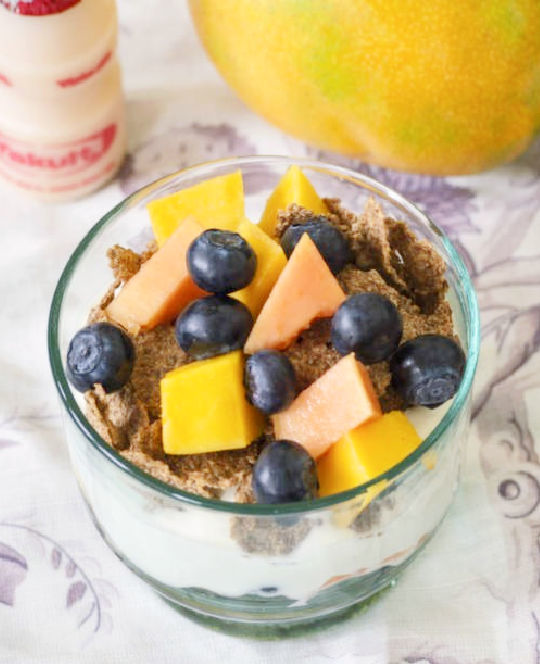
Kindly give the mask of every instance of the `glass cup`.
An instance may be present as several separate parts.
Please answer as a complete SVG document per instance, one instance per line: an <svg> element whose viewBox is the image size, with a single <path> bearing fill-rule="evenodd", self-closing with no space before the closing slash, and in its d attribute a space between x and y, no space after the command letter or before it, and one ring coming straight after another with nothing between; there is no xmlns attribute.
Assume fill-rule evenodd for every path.
<svg viewBox="0 0 540 664"><path fill-rule="evenodd" d="M461 452L469 427L471 387L479 350L479 319L475 294L465 266L447 237L427 216L398 193L365 176L348 169L315 161L253 155L198 165L161 179L132 195L101 219L82 240L64 269L53 298L49 324L49 348L52 371L63 406L66 435L73 468L96 525L113 551L137 574L172 604L215 621L244 626L287 627L311 622L337 614L365 600L393 582L433 535L448 509L457 486ZM387 214L405 222L421 238L427 239L442 256L447 266L448 298L453 310L456 330L468 358L460 387L446 412L415 451L379 477L351 490L313 501L280 505L238 504L204 498L178 490L144 473L104 442L85 417L82 396L72 390L65 376L64 362L70 338L85 324L90 309L97 303L112 281L105 250L117 243L141 251L152 237L146 203L211 178L241 169L244 179L247 218L257 221L272 190L289 165L298 163L322 196L340 198L346 208L360 213L368 197L376 197Z"/></svg>

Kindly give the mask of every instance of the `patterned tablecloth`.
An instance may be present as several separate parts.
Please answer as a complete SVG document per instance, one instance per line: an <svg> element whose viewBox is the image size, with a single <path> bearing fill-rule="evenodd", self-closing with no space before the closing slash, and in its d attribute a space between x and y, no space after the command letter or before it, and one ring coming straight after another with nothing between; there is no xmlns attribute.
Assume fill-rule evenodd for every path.
<svg viewBox="0 0 540 664"><path fill-rule="evenodd" d="M0 192L0 234L3 240L0 275L0 664L31 664L148 662L197 664L211 662L343 664L534 664L540 661L540 354L540 143L513 165L474 177L438 178L400 174L313 150L270 127L246 109L218 77L197 42L184 2L156 3L146 0L120 0L121 37L120 48L128 101L130 140L129 157L119 178L107 188L80 202L49 207ZM46 324L50 299L61 268L83 234L95 221L128 193L160 175L206 159L248 153L281 153L340 161L382 180L422 206L450 235L466 259L478 291L483 321L483 349L475 391L474 416L461 488L443 528L393 589L365 612L331 628L302 638L268 642L235 638L210 631L175 613L114 557L93 526L71 473L46 352Z"/></svg>

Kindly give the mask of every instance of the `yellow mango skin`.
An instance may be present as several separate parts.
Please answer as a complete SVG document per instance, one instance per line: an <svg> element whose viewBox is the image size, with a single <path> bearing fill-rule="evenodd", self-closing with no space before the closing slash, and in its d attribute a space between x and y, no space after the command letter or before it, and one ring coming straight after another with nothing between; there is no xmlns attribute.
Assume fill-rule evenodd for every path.
<svg viewBox="0 0 540 664"><path fill-rule="evenodd" d="M261 434L264 422L262 415L246 401L243 384L244 361L242 351L237 351L182 366L166 374L161 381L161 394L164 452L168 454L193 454L245 448Z"/></svg>
<svg viewBox="0 0 540 664"><path fill-rule="evenodd" d="M190 0L191 12L202 42L221 74L249 106L282 129L318 147L398 169L440 175L476 172L509 160L522 152L540 126L540 4L537 0L275 0Z"/></svg>
<svg viewBox="0 0 540 664"><path fill-rule="evenodd" d="M257 257L257 266L254 278L248 286L231 294L231 297L240 301L248 307L255 318L261 310L270 292L287 262L287 258L280 245L269 237L265 232L248 220L243 220L236 230L252 247Z"/></svg>
<svg viewBox="0 0 540 664"><path fill-rule="evenodd" d="M234 230L244 217L244 197L242 176L240 170L231 174L212 178L163 198L150 202L147 206L150 215L153 230L158 246L161 247L182 221L188 217L192 217L203 229L216 228Z"/></svg>
<svg viewBox="0 0 540 664"><path fill-rule="evenodd" d="M358 427L349 432L333 445L330 449L318 462L317 466L320 488L320 496L326 496L353 488L380 475L401 461L420 445L421 439L405 415L400 411L392 411L369 423ZM371 500L386 486L387 482L382 482L368 490L366 497ZM365 506L368 501L363 501Z"/></svg>
<svg viewBox="0 0 540 664"><path fill-rule="evenodd" d="M259 225L270 237L275 237L275 230L278 218L278 210L286 210L291 203L295 203L317 214L328 214L327 208L306 176L298 166L292 165L281 179L268 200Z"/></svg>

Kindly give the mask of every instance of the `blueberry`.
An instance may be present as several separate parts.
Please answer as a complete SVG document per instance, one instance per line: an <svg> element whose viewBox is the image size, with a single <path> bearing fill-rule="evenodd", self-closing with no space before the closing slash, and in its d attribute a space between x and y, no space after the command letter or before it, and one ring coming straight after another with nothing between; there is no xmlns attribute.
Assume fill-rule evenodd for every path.
<svg viewBox="0 0 540 664"><path fill-rule="evenodd" d="M187 259L188 268L191 276L197 285L208 292L224 294L242 289L252 281L256 270L257 258L252 248L238 233L225 230L211 229L205 231L192 242L188 250Z"/></svg>
<svg viewBox="0 0 540 664"><path fill-rule="evenodd" d="M465 362L465 355L462 349L453 339L438 335L422 335L401 345L390 360L390 368L392 376L392 385L402 397L407 405L421 405L431 407L435 407L452 398L457 390L464 372Z"/></svg>
<svg viewBox="0 0 540 664"><path fill-rule="evenodd" d="M296 378L294 368L288 357L276 351L270 350L264 350L255 353L246 360L244 376L244 384L248 401L265 414L273 414L285 409L293 400L296 395Z"/></svg>
<svg viewBox="0 0 540 664"><path fill-rule="evenodd" d="M349 260L351 255L348 241L340 230L330 224L326 217L320 215L301 224L293 224L286 229L281 238L280 244L288 258L304 233L308 234L325 260L333 274L338 274Z"/></svg>
<svg viewBox="0 0 540 664"><path fill-rule="evenodd" d="M242 348L253 326L253 319L249 310L243 303L223 295L211 295L195 301L188 305L177 318L175 330L177 342L182 349L197 359L202 359L229 352Z"/></svg>
<svg viewBox="0 0 540 664"><path fill-rule="evenodd" d="M260 454L253 468L252 485L257 503L272 504L310 500L317 497L318 489L318 482L315 461L305 450L302 446L297 443L285 440L271 441Z"/></svg>
<svg viewBox="0 0 540 664"><path fill-rule="evenodd" d="M387 359L397 347L402 336L403 327L401 316L392 302L379 294L366 292L352 295L340 306L333 317L331 327L331 339L334 346L340 354L345 355L354 352L357 359L366 364L373 364Z"/></svg>
<svg viewBox="0 0 540 664"><path fill-rule="evenodd" d="M107 393L119 390L127 383L131 374L135 355L132 341L121 329L108 323L97 323L79 330L70 342L67 354L67 377L74 388L81 392L85 392L91 389L95 383L99 383Z"/></svg>

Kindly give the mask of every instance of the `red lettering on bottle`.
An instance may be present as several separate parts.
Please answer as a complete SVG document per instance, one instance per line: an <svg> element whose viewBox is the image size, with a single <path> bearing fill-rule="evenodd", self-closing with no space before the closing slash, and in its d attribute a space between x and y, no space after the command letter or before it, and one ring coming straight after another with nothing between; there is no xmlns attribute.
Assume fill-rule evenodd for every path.
<svg viewBox="0 0 540 664"><path fill-rule="evenodd" d="M11 81L7 78L4 74L0 73L0 83L1 83L7 86L11 87L12 85Z"/></svg>
<svg viewBox="0 0 540 664"><path fill-rule="evenodd" d="M102 58L93 68L76 76L61 79L56 81L56 84L61 87L73 87L89 79L102 69L112 57L112 52L108 51Z"/></svg>
<svg viewBox="0 0 540 664"><path fill-rule="evenodd" d="M117 124L110 124L97 133L78 141L62 144L47 146L38 151L30 145L12 139L0 133L0 163L21 173L29 175L37 171L50 171L69 176L83 172L101 159L111 148L117 134Z"/></svg>

